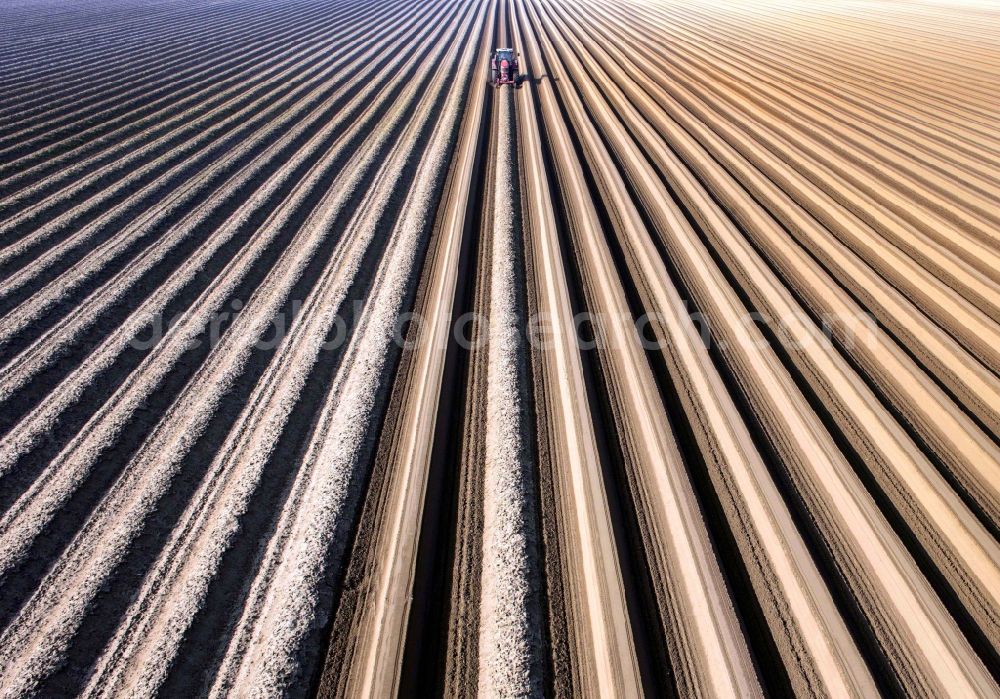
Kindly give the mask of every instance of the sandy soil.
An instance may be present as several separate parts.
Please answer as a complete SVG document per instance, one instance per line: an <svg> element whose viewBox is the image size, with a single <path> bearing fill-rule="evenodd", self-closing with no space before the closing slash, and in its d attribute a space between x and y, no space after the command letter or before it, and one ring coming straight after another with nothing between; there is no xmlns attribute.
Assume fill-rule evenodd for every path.
<svg viewBox="0 0 1000 699"><path fill-rule="evenodd" d="M1000 129L1000 11L980 2L748 0L505 0L220 2L15 0L0 8L0 621L0 696L374 696L426 694L505 696L1000 696ZM489 85L488 56L496 45L519 51L518 86ZM475 342L469 347L452 332L470 317Z"/></svg>

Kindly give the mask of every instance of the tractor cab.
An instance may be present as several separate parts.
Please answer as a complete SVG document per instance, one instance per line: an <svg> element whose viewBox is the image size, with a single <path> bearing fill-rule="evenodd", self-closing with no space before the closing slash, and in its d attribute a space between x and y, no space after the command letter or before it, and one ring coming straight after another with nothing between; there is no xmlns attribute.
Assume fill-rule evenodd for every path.
<svg viewBox="0 0 1000 699"><path fill-rule="evenodd" d="M511 48L497 48L494 52L491 58L491 65L492 79L496 87L507 84L517 85L518 73L518 66L517 53Z"/></svg>

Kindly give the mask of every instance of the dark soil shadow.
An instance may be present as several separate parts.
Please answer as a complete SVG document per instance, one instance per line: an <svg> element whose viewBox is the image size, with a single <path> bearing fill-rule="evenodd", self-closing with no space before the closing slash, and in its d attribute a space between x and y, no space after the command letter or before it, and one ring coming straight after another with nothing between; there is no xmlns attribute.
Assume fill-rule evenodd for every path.
<svg viewBox="0 0 1000 699"><path fill-rule="evenodd" d="M552 76L548 73L544 73L537 77L533 77L531 73L526 73L518 76L517 80L517 84L529 83L533 85L539 85L542 81L547 80L554 82L558 82L560 78Z"/></svg>

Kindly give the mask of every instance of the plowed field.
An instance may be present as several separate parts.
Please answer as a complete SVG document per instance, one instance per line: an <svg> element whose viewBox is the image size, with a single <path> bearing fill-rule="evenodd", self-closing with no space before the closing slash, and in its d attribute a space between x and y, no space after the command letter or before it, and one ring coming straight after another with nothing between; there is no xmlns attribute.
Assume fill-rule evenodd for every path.
<svg viewBox="0 0 1000 699"><path fill-rule="evenodd" d="M983 0L848 0L212 0L9 0L0 7L0 696L706 696L1000 696L1000 8ZM492 86L489 57L507 45L519 53L517 86Z"/></svg>

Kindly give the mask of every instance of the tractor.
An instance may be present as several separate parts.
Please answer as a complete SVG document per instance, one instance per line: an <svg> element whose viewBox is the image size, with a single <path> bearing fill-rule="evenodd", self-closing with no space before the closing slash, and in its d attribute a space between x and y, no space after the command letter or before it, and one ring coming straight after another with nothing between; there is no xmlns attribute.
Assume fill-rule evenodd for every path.
<svg viewBox="0 0 1000 699"><path fill-rule="evenodd" d="M518 54L511 48L498 48L492 53L491 60L492 80L496 88L506 84L510 84L517 87L518 77Z"/></svg>

